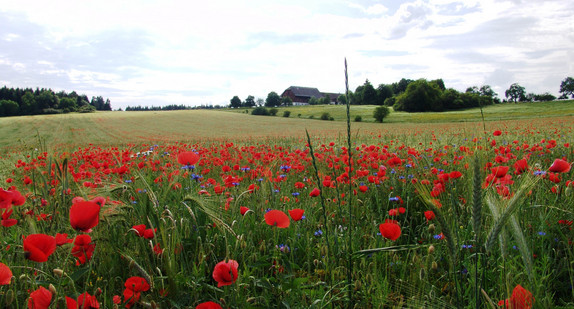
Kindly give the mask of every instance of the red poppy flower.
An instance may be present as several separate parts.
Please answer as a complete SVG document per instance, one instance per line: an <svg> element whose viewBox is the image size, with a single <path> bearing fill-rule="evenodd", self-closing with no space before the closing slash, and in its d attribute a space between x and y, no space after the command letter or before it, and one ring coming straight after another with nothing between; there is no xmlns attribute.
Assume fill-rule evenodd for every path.
<svg viewBox="0 0 574 309"><path fill-rule="evenodd" d="M248 207L242 206L241 205L240 210L241 215L245 215L246 212L250 210Z"/></svg>
<svg viewBox="0 0 574 309"><path fill-rule="evenodd" d="M25 197L21 195L20 191L15 190L12 186L9 190L5 190L1 188L0 189L0 208L10 208L12 205L17 206L23 205L25 202Z"/></svg>
<svg viewBox="0 0 574 309"><path fill-rule="evenodd" d="M77 301L72 298L66 296L66 305L68 309L96 309L100 308L100 305L95 296L90 295L90 294L86 292L81 294L77 297Z"/></svg>
<svg viewBox="0 0 574 309"><path fill-rule="evenodd" d="M147 239L153 239L157 230L157 229L158 228L154 229L149 228L151 229L146 229L144 232L144 233L143 237Z"/></svg>
<svg viewBox="0 0 574 309"><path fill-rule="evenodd" d="M562 173L566 173L570 171L571 167L571 166L567 161L560 159L555 159L555 160L549 169L550 172Z"/></svg>
<svg viewBox="0 0 574 309"><path fill-rule="evenodd" d="M456 179L461 177L462 175L463 174L459 171L453 171L448 174L451 179Z"/></svg>
<svg viewBox="0 0 574 309"><path fill-rule="evenodd" d="M300 189L304 188L305 186L306 185L302 182L296 182L295 184L295 188Z"/></svg>
<svg viewBox="0 0 574 309"><path fill-rule="evenodd" d="M62 233L57 233L55 237L56 243L57 246L61 246L68 243L72 243L73 241L73 239L68 239L67 237L69 236L65 233L61 234Z"/></svg>
<svg viewBox="0 0 574 309"><path fill-rule="evenodd" d="M91 229L96 226L99 222L99 215L101 206L94 202L84 201L73 204L70 210L69 215L71 226L75 229L84 232L91 232Z"/></svg>
<svg viewBox="0 0 574 309"><path fill-rule="evenodd" d="M386 222L384 223L379 225L379 229L382 236L393 241L399 238L401 234L401 229L399 225L397 223L393 222Z"/></svg>
<svg viewBox="0 0 574 309"><path fill-rule="evenodd" d="M433 211L429 210L430 211L425 211L424 213L425 217L427 220L428 221L433 220L435 217L435 215Z"/></svg>
<svg viewBox="0 0 574 309"><path fill-rule="evenodd" d="M123 293L124 299L126 303L126 307L129 308L141 298L141 292L150 290L150 286L146 280L141 277L135 276L127 279L124 285L125 289Z"/></svg>
<svg viewBox="0 0 574 309"><path fill-rule="evenodd" d="M498 136L502 135L502 132L499 130L495 130L493 133L494 136Z"/></svg>
<svg viewBox="0 0 574 309"><path fill-rule="evenodd" d="M0 262L0 285L8 285L11 283L11 279L13 275L9 267L6 265Z"/></svg>
<svg viewBox="0 0 574 309"><path fill-rule="evenodd" d="M191 165L195 165L199 160L199 155L194 152L188 151L190 152L183 152L178 155L178 163L184 165L190 166Z"/></svg>
<svg viewBox="0 0 574 309"><path fill-rule="evenodd" d="M47 309L50 305L52 298L52 293L47 289L43 287L40 287L40 288L32 292L28 301L28 309Z"/></svg>
<svg viewBox="0 0 574 309"><path fill-rule="evenodd" d="M525 289L520 285L518 284L513 290L512 294L509 301L508 299L499 301L498 306L504 306L507 308L528 309L532 308L535 300L531 292Z"/></svg>
<svg viewBox="0 0 574 309"><path fill-rule="evenodd" d="M320 190L318 188L314 188L310 193L309 196L312 197L316 197L320 195Z"/></svg>
<svg viewBox="0 0 574 309"><path fill-rule="evenodd" d="M279 210L271 210L265 214L265 220L267 224L272 226L276 226L279 228L285 228L289 227L290 223L289 217L283 212Z"/></svg>
<svg viewBox="0 0 574 309"><path fill-rule="evenodd" d="M56 241L54 237L48 235L42 234L31 234L26 237L23 242L23 246L27 258L33 261L40 262L46 262L51 254L55 251L56 247Z"/></svg>
<svg viewBox="0 0 574 309"><path fill-rule="evenodd" d="M91 259L92 256L95 249L95 244L93 244L90 236L86 234L76 236L74 242L74 246L71 251L72 255L78 258L77 265L84 264Z"/></svg>
<svg viewBox="0 0 574 309"><path fill-rule="evenodd" d="M301 220L304 213L304 210L302 209L291 209L293 210L288 210L290 216L292 220L297 221Z"/></svg>
<svg viewBox="0 0 574 309"><path fill-rule="evenodd" d="M238 276L238 262L234 260L230 260L227 262L223 261L218 263L215 267L212 275L214 280L218 283L218 287L230 285L236 281Z"/></svg>
<svg viewBox="0 0 574 309"><path fill-rule="evenodd" d="M210 302L205 302L197 305L195 308L196 309L222 309L222 307L218 304L214 302L208 301Z"/></svg>
<svg viewBox="0 0 574 309"><path fill-rule="evenodd" d="M10 227L16 225L18 221L15 219L10 219L11 214L12 216L13 210L12 208L9 209L5 209L2 215L1 225L5 227Z"/></svg>
<svg viewBox="0 0 574 309"><path fill-rule="evenodd" d="M528 169L528 164L526 159L519 159L521 160L517 160L513 165L514 169L515 169L514 174L518 175L523 173L524 172Z"/></svg>
<svg viewBox="0 0 574 309"><path fill-rule="evenodd" d="M135 232L137 236L142 237L143 237L145 232L146 228L145 224L142 224L134 226L132 228Z"/></svg>
<svg viewBox="0 0 574 309"><path fill-rule="evenodd" d="M509 169L509 167L507 166L498 166L491 169L492 174L496 176L496 178L500 178L504 177L507 173Z"/></svg>

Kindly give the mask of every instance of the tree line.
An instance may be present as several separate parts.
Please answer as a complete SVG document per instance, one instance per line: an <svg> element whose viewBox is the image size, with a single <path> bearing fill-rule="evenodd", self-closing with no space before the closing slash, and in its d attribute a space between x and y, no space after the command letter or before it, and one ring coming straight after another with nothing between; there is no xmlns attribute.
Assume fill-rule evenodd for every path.
<svg viewBox="0 0 574 309"><path fill-rule="evenodd" d="M512 84L505 92L505 99L501 100L489 85L476 86L468 87L463 93L452 88L446 88L442 79L430 80L423 79L413 80L404 78L399 81L391 84L380 84L376 89L367 79L364 84L357 87L354 92L350 91L348 95L351 105L377 105L392 106L394 110L412 112L437 111L454 110L485 106L498 103L509 102L553 101L557 98L548 92L540 94L527 93L525 88L516 83ZM266 100L260 99L255 100L250 94L243 102L237 95L230 100L230 108L263 106L267 107L288 106L293 105L290 97L280 97L276 92L272 91L268 95ZM560 99L567 99L570 95L574 100L574 78L568 76L560 85ZM322 104L330 104L330 98L310 98L309 105ZM340 104L347 104L347 95L340 95L336 101Z"/></svg>
<svg viewBox="0 0 574 309"><path fill-rule="evenodd" d="M69 93L62 91L55 93L52 89L40 88L33 89L31 88L9 88L5 86L0 89L0 117L5 116L35 115L42 114L54 114L74 112L93 112L97 110L111 110L111 104L109 99L104 100L101 96L92 97L91 100L84 94L78 94L74 91Z"/></svg>

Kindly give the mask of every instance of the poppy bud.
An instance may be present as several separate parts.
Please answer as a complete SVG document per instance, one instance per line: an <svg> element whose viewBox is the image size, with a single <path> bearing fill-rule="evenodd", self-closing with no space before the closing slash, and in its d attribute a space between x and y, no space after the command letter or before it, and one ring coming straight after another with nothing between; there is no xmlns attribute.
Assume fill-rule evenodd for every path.
<svg viewBox="0 0 574 309"><path fill-rule="evenodd" d="M315 267L319 267L318 266L320 263L318 259L314 259L313 263Z"/></svg>
<svg viewBox="0 0 574 309"><path fill-rule="evenodd" d="M435 250L435 247L432 245L431 244L428 248L428 254L433 254Z"/></svg>
<svg viewBox="0 0 574 309"><path fill-rule="evenodd" d="M431 265L431 267L433 270L437 270L438 266L439 265L435 262L437 261L433 261Z"/></svg>
<svg viewBox="0 0 574 309"><path fill-rule="evenodd" d="M98 297L103 293L102 289L98 287L95 293L94 292L94 297Z"/></svg>
<svg viewBox="0 0 574 309"><path fill-rule="evenodd" d="M5 305L8 306L13 302L14 298L14 291L11 289L7 291L5 297Z"/></svg>
<svg viewBox="0 0 574 309"><path fill-rule="evenodd" d="M56 295L57 293L57 291L53 284L50 284L49 287L49 289L48 289L51 293L52 295Z"/></svg>
<svg viewBox="0 0 574 309"><path fill-rule="evenodd" d="M65 273L62 269L57 268L53 270L54 275L58 277L62 277Z"/></svg>
<svg viewBox="0 0 574 309"><path fill-rule="evenodd" d="M434 233L435 229L435 225L434 224L430 224L428 227L428 231L431 233Z"/></svg>

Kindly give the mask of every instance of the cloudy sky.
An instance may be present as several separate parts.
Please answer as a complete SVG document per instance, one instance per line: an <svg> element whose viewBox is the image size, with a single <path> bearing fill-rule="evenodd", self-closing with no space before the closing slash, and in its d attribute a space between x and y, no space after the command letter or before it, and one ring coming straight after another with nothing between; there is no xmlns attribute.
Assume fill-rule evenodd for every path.
<svg viewBox="0 0 574 309"><path fill-rule="evenodd" d="M271 90L280 94L290 85L315 87L324 92L344 92L344 57L348 62L350 90L369 80L374 86L396 82L402 78L443 79L447 87L463 91L470 86L490 85L501 97L511 84L517 82L533 93L549 92L558 95L560 82L574 72L574 0L489 0L483 1L411 0L292 0L286 1L264 0L241 1L233 0L198 1L188 0L91 0L81 1L0 1L0 87L44 87L111 99L113 109L130 105L201 104L227 104L235 94L243 100L249 95L265 98Z"/></svg>

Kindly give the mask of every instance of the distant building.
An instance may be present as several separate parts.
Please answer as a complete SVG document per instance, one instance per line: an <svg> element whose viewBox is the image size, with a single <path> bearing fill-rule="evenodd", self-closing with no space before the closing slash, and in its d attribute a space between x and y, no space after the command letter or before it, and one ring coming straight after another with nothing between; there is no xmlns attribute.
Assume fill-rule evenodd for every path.
<svg viewBox="0 0 574 309"><path fill-rule="evenodd" d="M289 97L293 101L293 105L307 105L309 101L312 97L320 99L326 96L330 97L331 104L337 104L337 99L340 94L332 93L321 93L317 88L305 87L291 86L285 90L281 95L281 97Z"/></svg>

